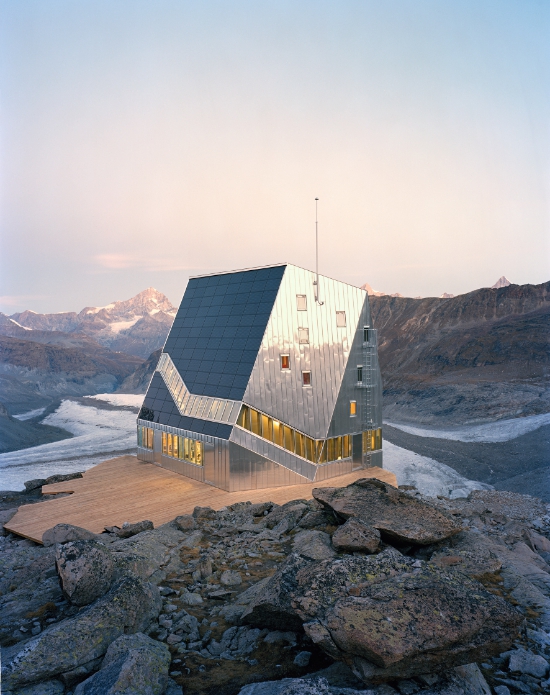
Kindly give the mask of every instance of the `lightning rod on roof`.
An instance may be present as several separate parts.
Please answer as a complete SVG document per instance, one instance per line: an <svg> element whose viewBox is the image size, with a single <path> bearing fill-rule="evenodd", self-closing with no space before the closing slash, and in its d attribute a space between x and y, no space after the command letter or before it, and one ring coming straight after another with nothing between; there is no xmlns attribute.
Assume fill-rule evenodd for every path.
<svg viewBox="0 0 550 695"><path fill-rule="evenodd" d="M318 202L319 198L315 198L315 222L316 244L316 278L313 283L315 287L315 301L321 306L325 303L319 300L319 284L318 261Z"/></svg>

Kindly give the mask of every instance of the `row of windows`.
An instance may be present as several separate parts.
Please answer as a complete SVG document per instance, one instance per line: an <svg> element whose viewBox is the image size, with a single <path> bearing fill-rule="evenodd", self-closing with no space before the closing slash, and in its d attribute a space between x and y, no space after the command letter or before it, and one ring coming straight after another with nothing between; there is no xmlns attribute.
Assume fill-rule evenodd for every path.
<svg viewBox="0 0 550 695"><path fill-rule="evenodd" d="M153 450L154 436L154 430L151 428L140 426L138 426L138 446L149 449Z"/></svg>
<svg viewBox="0 0 550 695"><path fill-rule="evenodd" d="M173 458L182 459L199 466L203 466L203 446L202 442L189 438L180 436L162 431L162 454Z"/></svg>
<svg viewBox="0 0 550 695"><path fill-rule="evenodd" d="M236 424L247 430L315 464L321 464L350 457L352 453L352 435L346 435L325 440L315 440L276 420L243 404ZM382 448L382 433L381 429L366 431L362 433L362 449L364 453Z"/></svg>

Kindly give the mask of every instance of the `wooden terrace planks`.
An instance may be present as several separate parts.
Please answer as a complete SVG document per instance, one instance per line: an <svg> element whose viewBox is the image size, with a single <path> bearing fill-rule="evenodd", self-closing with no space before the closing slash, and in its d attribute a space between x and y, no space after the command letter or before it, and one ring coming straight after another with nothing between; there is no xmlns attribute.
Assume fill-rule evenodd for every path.
<svg viewBox="0 0 550 695"><path fill-rule="evenodd" d="M179 515L191 513L195 506L209 506L217 510L223 507L239 501L263 502L270 501L281 504L294 499L312 497L312 488L323 487L345 486L360 478L373 477L397 487L397 481L394 473L378 468L362 469L346 475L319 482L282 487L233 492L228 492L178 474L153 464L140 461L134 456L127 455L102 462L85 472L83 478L42 486L43 494L74 493L68 496L20 507L16 515L5 525L6 529L21 536L40 542L45 531L59 523L66 523L85 528L95 533L101 533L105 526L121 526L124 521L136 522L146 519L151 520L156 527L173 519Z"/></svg>

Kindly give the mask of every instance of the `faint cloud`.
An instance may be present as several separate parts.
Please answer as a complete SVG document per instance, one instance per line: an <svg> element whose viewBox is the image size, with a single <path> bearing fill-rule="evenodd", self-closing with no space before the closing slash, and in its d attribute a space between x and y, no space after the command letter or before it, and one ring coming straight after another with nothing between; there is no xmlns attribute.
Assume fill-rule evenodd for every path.
<svg viewBox="0 0 550 695"><path fill-rule="evenodd" d="M45 295L4 295L0 297L0 305L9 307L18 306L26 302L41 300L48 297Z"/></svg>
<svg viewBox="0 0 550 695"><path fill-rule="evenodd" d="M93 257L97 265L106 270L113 270L136 269L153 272L164 271L192 271L203 270L203 268L192 266L173 258L158 258L135 254L100 254Z"/></svg>

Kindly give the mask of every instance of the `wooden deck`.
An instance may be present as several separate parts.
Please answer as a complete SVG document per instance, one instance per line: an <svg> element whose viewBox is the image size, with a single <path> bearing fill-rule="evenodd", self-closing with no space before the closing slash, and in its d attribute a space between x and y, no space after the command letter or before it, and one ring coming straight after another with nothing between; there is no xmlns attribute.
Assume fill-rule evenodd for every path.
<svg viewBox="0 0 550 695"><path fill-rule="evenodd" d="M316 483L236 492L231 493L185 477L158 466L140 461L134 456L122 456L102 462L84 473L83 478L44 486L42 490L44 494L74 493L68 496L20 507L18 512L5 526L9 531L41 543L43 532L59 523L67 523L85 528L94 533L101 533L105 526L121 526L125 521L136 522L146 519L151 520L156 527L173 519L179 515L191 513L195 506L209 506L217 510L238 501L264 502L271 501L281 504L294 499L311 497L313 488L320 487L345 486L360 478L375 477L397 487L395 474L379 468L363 469L350 474Z"/></svg>

